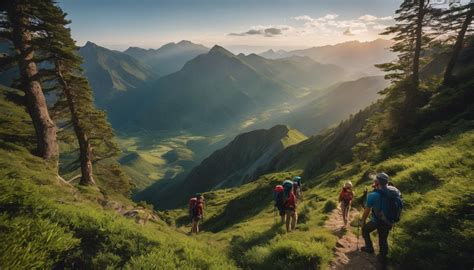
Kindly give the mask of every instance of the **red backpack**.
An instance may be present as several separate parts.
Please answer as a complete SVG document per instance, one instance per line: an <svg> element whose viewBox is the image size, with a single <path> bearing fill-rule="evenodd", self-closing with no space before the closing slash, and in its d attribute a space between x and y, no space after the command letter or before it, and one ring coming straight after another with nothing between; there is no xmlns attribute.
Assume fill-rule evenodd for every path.
<svg viewBox="0 0 474 270"><path fill-rule="evenodd" d="M191 198L190 197L189 204L189 209L188 207L189 212L189 216L192 218L194 215L194 210L197 205L197 198L195 197Z"/></svg>
<svg viewBox="0 0 474 270"><path fill-rule="evenodd" d="M348 188L343 188L340 195L340 200L347 204L351 201L352 201L353 197L353 193L352 191L347 189Z"/></svg>

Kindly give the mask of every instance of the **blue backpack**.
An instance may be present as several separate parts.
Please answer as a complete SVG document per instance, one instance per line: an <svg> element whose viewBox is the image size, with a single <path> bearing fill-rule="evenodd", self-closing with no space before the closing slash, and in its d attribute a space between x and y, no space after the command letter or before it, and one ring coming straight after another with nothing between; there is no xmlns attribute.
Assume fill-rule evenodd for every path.
<svg viewBox="0 0 474 270"><path fill-rule="evenodd" d="M388 186L387 189L383 190L378 189L374 191L381 195L382 200L385 200L388 208L385 214L381 213L377 215L381 220L389 225L392 225L400 221L400 218L403 207L403 201L401 197L401 192L396 188L392 186Z"/></svg>
<svg viewBox="0 0 474 270"><path fill-rule="evenodd" d="M290 196L291 191L293 187L293 181L289 180L285 180L282 185L284 189L283 194L283 201L286 202Z"/></svg>

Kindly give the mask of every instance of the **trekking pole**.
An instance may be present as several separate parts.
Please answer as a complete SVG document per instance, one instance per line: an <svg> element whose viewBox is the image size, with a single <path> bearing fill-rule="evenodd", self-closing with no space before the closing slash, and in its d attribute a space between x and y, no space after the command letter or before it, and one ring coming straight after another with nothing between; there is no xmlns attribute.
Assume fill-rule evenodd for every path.
<svg viewBox="0 0 474 270"><path fill-rule="evenodd" d="M276 212L275 207L276 209L275 205L273 209L274 217L274 226L276 223Z"/></svg>
<svg viewBox="0 0 474 270"><path fill-rule="evenodd" d="M396 242L395 241L395 226L393 223L392 228L393 228L392 237L392 243Z"/></svg>
<svg viewBox="0 0 474 270"><path fill-rule="evenodd" d="M360 232L359 234L360 222L360 213L358 214L357 229L357 239L356 248L357 252L359 250L358 245L359 247L359 238Z"/></svg>

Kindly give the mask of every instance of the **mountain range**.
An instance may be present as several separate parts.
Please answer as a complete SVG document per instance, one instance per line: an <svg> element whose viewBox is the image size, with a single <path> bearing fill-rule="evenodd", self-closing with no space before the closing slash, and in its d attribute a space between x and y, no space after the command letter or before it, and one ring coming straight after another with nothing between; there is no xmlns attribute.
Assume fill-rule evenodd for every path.
<svg viewBox="0 0 474 270"><path fill-rule="evenodd" d="M114 103L114 108L109 109L113 125L121 129L140 127L151 130L192 130L209 131L239 123L250 116L282 103L294 101L301 95L318 85L325 86L345 78L345 73L343 69L333 65L326 65L317 63L306 57L292 57L283 59L271 60L255 55L235 55L217 44L207 54L202 54L187 62L181 70L151 82L146 90L126 94ZM153 115L153 121L149 120L149 115Z"/></svg>
<svg viewBox="0 0 474 270"><path fill-rule="evenodd" d="M79 49L79 53L84 60L83 67L85 75L88 79L94 92L95 101L101 107L107 107L109 101L121 93L140 88L148 82L158 77L158 74L152 71L150 67L144 64L140 61L128 55L121 52L108 49L97 45L91 42L87 42L84 46Z"/></svg>
<svg viewBox="0 0 474 270"><path fill-rule="evenodd" d="M196 44L189 41L183 40L177 43L168 43L157 49L145 49L137 47L129 47L124 53L137 59L150 66L154 72L163 76L180 70L186 62L201 54L207 53L210 49L202 45Z"/></svg>
<svg viewBox="0 0 474 270"><path fill-rule="evenodd" d="M280 50L278 51L269 50L259 54L264 57L274 59L286 57L293 55L306 56L320 63L333 64L340 66L353 73L357 77L381 74L381 71L374 67L374 65L391 61L395 59L396 55L388 49L394 42L390 40L380 39L375 39L377 40L366 42L352 41L331 45L322 46L299 50L287 51Z"/></svg>
<svg viewBox="0 0 474 270"><path fill-rule="evenodd" d="M261 56L254 54L247 55L239 54L238 58L242 60L260 73L267 77L289 85L295 88L324 88L339 81L343 81L347 79L347 72L339 66L331 64L322 64L311 59L311 58L304 56L295 56L295 55L277 59L267 59Z"/></svg>

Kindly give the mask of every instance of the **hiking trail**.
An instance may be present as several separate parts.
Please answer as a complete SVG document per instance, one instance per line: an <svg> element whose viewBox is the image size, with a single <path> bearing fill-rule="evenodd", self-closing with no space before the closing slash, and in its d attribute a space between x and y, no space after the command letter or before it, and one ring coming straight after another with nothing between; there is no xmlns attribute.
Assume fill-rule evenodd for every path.
<svg viewBox="0 0 474 270"><path fill-rule="evenodd" d="M357 227L352 227L349 223L346 230L343 226L343 220L340 207L334 210L333 210L325 224L325 228L330 230L339 237L334 252L334 258L330 264L330 269L371 270L382 269L382 266L377 261L375 255L368 254L357 250L357 241L359 249L364 245L364 241L362 237L361 228L359 228L359 241L357 238ZM349 216L350 223L358 219L359 212L355 209L351 209ZM373 238L375 248L377 245Z"/></svg>

